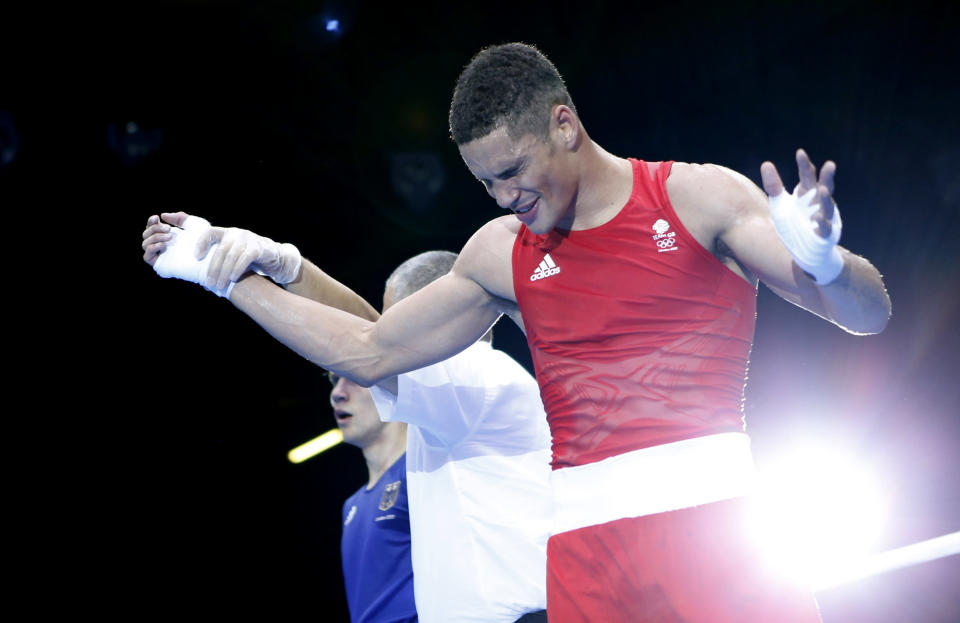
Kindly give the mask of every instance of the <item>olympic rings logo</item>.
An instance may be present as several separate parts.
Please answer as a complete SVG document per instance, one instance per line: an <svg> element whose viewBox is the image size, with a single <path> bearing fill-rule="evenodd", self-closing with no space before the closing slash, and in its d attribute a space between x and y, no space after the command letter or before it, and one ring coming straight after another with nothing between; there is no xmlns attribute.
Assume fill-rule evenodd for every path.
<svg viewBox="0 0 960 623"><path fill-rule="evenodd" d="M676 239L671 237L672 238L666 238L656 241L657 246L662 249L666 248L671 247L676 244Z"/></svg>

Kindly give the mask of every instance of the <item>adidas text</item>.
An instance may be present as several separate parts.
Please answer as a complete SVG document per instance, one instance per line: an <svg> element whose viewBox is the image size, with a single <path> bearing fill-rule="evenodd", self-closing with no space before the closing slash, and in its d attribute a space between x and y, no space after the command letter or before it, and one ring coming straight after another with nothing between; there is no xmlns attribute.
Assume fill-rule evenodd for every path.
<svg viewBox="0 0 960 623"><path fill-rule="evenodd" d="M546 254L543 259L530 277L531 282L558 274L560 270L549 254Z"/></svg>
<svg viewBox="0 0 960 623"><path fill-rule="evenodd" d="M544 271L536 270L530 277L530 281L534 281L548 277L556 274L560 272L560 267L555 267Z"/></svg>

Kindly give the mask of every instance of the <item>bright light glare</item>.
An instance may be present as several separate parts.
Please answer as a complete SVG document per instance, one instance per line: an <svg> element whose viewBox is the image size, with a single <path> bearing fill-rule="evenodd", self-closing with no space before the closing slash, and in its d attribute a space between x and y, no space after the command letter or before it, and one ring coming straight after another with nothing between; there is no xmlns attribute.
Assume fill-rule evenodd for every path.
<svg viewBox="0 0 960 623"><path fill-rule="evenodd" d="M327 19L325 27L328 32L339 32L340 26L339 20L335 19Z"/></svg>
<svg viewBox="0 0 960 623"><path fill-rule="evenodd" d="M806 583L818 584L818 578L865 555L879 536L887 513L888 500L868 466L845 454L814 447L795 451L759 473L760 488L752 530L771 557L772 562L785 572Z"/></svg>
<svg viewBox="0 0 960 623"><path fill-rule="evenodd" d="M288 452L288 460L293 463L300 463L319 454L343 441L342 432L338 429L333 429L293 449Z"/></svg>

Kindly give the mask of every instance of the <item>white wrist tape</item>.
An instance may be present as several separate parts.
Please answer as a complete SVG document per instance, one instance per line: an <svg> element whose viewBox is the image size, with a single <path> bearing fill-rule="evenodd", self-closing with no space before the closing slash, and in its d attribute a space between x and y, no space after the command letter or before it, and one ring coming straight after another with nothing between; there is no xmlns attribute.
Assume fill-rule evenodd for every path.
<svg viewBox="0 0 960 623"><path fill-rule="evenodd" d="M158 257L154 264L154 268L158 275L164 278L177 278L202 285L206 288L205 283L210 262L213 256L216 245L211 246L204 257L199 260L194 256L198 240L210 227L210 223L201 217L189 216L183 223L183 228L171 227L172 239L166 243L164 251ZM219 296L228 298L235 282L230 282L227 287L222 290L210 290Z"/></svg>
<svg viewBox="0 0 960 623"><path fill-rule="evenodd" d="M802 196L797 196L796 191L791 195L784 191L775 197L768 198L772 219L779 237L799 267L813 276L818 284L824 285L834 280L842 271L844 262L837 245L840 238L842 224L839 209L835 207L831 221L831 234L826 239L817 233L817 223L811 219L819 208L819 203L812 203L817 194L816 189L811 189Z"/></svg>

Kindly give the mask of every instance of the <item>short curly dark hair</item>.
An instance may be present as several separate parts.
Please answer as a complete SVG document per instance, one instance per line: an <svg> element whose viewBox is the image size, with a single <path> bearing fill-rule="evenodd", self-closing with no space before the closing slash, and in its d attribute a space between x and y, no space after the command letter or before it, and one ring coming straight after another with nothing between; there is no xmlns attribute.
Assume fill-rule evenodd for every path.
<svg viewBox="0 0 960 623"><path fill-rule="evenodd" d="M564 104L576 111L566 87L556 67L535 47L522 43L509 43L485 48L474 57L460 75L452 98L449 116L450 132L454 141L460 145L485 136L503 124L513 139L528 134L545 138L549 130L549 114L555 105Z"/></svg>

